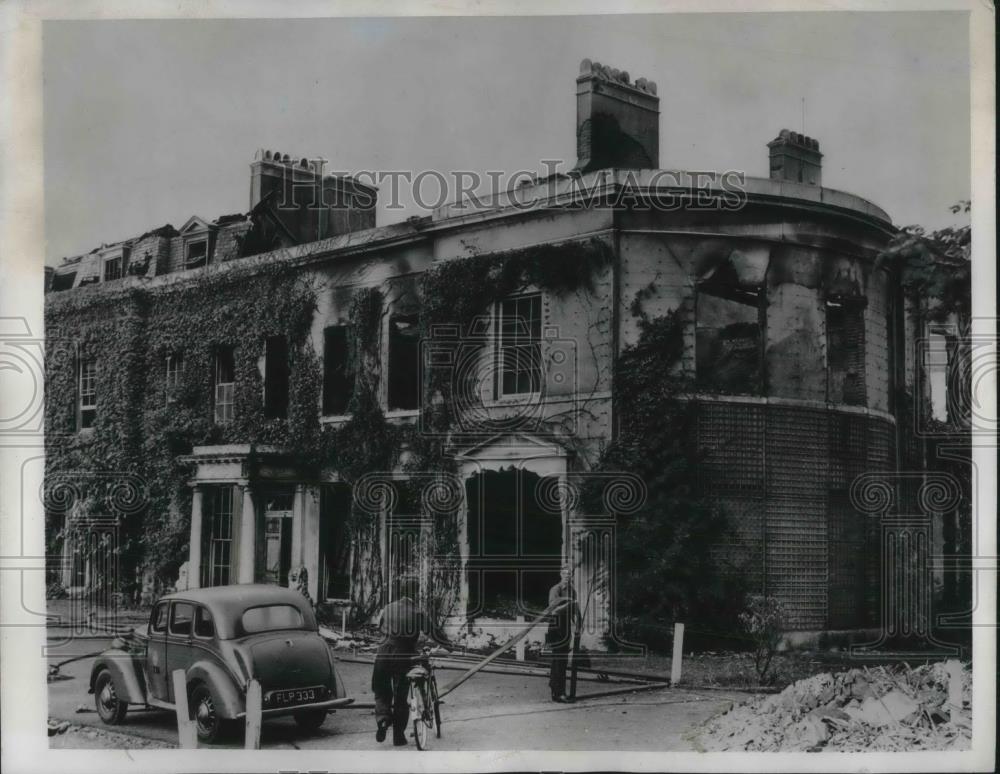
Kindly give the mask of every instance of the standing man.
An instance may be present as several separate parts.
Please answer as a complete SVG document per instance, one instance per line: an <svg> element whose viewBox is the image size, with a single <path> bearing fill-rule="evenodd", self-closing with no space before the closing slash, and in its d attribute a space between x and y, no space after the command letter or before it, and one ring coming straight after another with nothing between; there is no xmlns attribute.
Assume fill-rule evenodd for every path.
<svg viewBox="0 0 1000 774"><path fill-rule="evenodd" d="M567 664L572 642L572 626L580 627L582 619L572 582L572 567L563 566L560 581L549 591L549 606L558 603L562 603L550 613L549 627L546 634L546 640L551 649L552 657L549 682L552 701L559 702L566 702L566 678Z"/></svg>
<svg viewBox="0 0 1000 774"><path fill-rule="evenodd" d="M384 638L377 651L372 676L372 689L375 697L377 726L376 737L377 742L384 742L389 726L393 728L393 745L400 746L407 745L406 732L409 711L407 702L408 684L406 676L417 653L417 643L422 632L429 631L427 617L416 601L419 591L418 580L405 576L400 582L400 597L382 610L380 625Z"/></svg>

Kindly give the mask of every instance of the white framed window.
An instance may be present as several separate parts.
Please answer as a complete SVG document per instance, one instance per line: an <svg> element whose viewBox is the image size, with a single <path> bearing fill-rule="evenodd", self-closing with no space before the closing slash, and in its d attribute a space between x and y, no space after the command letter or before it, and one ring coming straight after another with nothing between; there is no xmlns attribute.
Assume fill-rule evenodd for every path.
<svg viewBox="0 0 1000 774"><path fill-rule="evenodd" d="M206 537L208 551L204 554L203 579L202 586L212 586L229 585L231 578L233 533L232 529L233 513L233 485L220 485L209 487L205 498L206 514L205 525L208 533Z"/></svg>
<svg viewBox="0 0 1000 774"><path fill-rule="evenodd" d="M181 383L182 376L184 371L184 359L182 354L178 353L170 354L166 359L165 370L165 386L166 404L169 405L173 403Z"/></svg>
<svg viewBox="0 0 1000 774"><path fill-rule="evenodd" d="M225 424L232 421L234 417L235 368L234 357L234 352L232 347L221 347L216 351L215 364L215 377L214 416L216 424Z"/></svg>
<svg viewBox="0 0 1000 774"><path fill-rule="evenodd" d="M97 409L97 368L96 361L91 358L84 358L79 361L78 370L78 430L93 428L96 419Z"/></svg>
<svg viewBox="0 0 1000 774"><path fill-rule="evenodd" d="M542 385L541 321L542 313L541 294L534 293L507 298L498 302L497 313L498 379L497 390L499 397L540 393Z"/></svg>

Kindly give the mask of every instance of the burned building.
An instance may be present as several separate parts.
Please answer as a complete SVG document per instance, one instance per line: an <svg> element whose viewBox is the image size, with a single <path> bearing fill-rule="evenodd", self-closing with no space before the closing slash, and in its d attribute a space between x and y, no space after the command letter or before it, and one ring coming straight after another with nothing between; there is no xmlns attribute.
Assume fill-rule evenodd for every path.
<svg viewBox="0 0 1000 774"><path fill-rule="evenodd" d="M573 172L500 193L478 206L458 201L406 222L375 227L375 189L274 151L260 151L252 164L250 213L208 221L197 217L66 260L48 278L47 325L49 338L67 342L69 356L49 358L49 477L122 464L148 482L151 502L122 519L161 525L151 532L180 544L185 566L136 558L136 571L151 567L192 586L262 581L284 584L304 567L311 598L364 613L392 592L391 579L406 571L420 576L428 593L449 586L454 620L496 618L536 610L566 561L595 578L595 565L614 565L614 513L580 514L572 486L587 476L618 431L615 359L641 336L642 320L674 315L681 325L683 347L674 369L696 422L700 488L735 523L746 555L746 586L783 599L795 630L857 629L874 622L878 534L851 502L850 485L863 472L897 468L900 393L917 385L912 326L892 266L876 267L875 258L895 231L886 212L858 196L822 187L818 140L784 129L767 143L770 177L724 177L660 169L657 84L586 60L577 79L577 163ZM613 626L614 581L603 585L587 615L597 635ZM52 535L71 525L75 510L49 509ZM68 548L63 585L78 585L83 577ZM119 448L133 450L115 461L99 456Z"/></svg>

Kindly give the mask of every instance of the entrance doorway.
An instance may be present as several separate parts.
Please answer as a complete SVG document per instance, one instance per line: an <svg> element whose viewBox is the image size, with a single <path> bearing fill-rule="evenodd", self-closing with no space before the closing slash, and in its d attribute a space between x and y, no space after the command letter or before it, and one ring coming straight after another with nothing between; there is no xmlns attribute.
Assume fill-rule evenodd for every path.
<svg viewBox="0 0 1000 774"><path fill-rule="evenodd" d="M292 535L294 488L289 486L265 490L263 499L264 507L263 575L262 582L288 587L288 578L291 566Z"/></svg>
<svg viewBox="0 0 1000 774"><path fill-rule="evenodd" d="M343 483L323 485L320 491L320 577L318 587L320 600L345 600L350 598L351 560L351 546L348 528L352 498L352 491L350 485Z"/></svg>
<svg viewBox="0 0 1000 774"><path fill-rule="evenodd" d="M562 550L562 514L542 507L538 499L540 476L532 472L511 467L500 471L483 471L466 480L466 501L468 505L468 529L469 559L467 567L468 589L468 614L488 617L509 618L543 610L547 605L549 589L559 580Z"/></svg>

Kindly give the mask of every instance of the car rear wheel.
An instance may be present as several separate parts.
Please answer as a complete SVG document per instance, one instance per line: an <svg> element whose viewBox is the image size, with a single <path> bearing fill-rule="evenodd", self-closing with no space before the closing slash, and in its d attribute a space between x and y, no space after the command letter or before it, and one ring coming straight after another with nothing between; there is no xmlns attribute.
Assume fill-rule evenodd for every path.
<svg viewBox="0 0 1000 774"><path fill-rule="evenodd" d="M199 683L191 690L189 702L191 719L195 721L199 742L211 744L218 740L222 732L223 722L218 713L213 695L207 685Z"/></svg>
<svg viewBox="0 0 1000 774"><path fill-rule="evenodd" d="M327 714L326 710L308 710L295 713L294 720L300 729L307 732L313 732L319 729L326 720Z"/></svg>
<svg viewBox="0 0 1000 774"><path fill-rule="evenodd" d="M113 675L106 669L100 672L95 681L94 691L96 711L103 722L110 725L117 725L122 723L127 712L127 703L119 699L117 687Z"/></svg>

